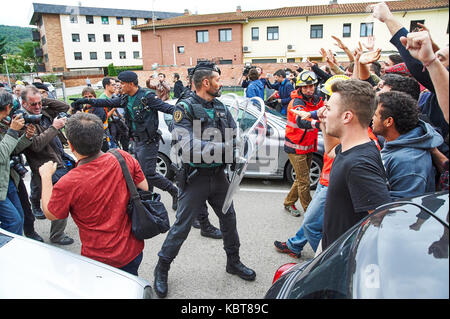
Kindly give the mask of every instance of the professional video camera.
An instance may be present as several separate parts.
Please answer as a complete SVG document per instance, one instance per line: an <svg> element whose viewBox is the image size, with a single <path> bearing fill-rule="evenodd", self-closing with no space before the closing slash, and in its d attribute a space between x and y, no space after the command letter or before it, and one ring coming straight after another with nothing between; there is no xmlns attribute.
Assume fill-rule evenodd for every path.
<svg viewBox="0 0 450 319"><path fill-rule="evenodd" d="M10 167L16 171L22 178L25 176L28 171L23 164L21 156L17 156L17 155L15 156L11 156L10 163Z"/></svg>
<svg viewBox="0 0 450 319"><path fill-rule="evenodd" d="M31 115L22 110L18 110L13 114L16 115L22 114L23 119L25 120L25 124L40 124L42 116L42 114L36 115Z"/></svg>
<svg viewBox="0 0 450 319"><path fill-rule="evenodd" d="M243 73L242 75L244 76L248 76L249 72L252 68L256 68L256 66L248 65L247 64L244 68Z"/></svg>

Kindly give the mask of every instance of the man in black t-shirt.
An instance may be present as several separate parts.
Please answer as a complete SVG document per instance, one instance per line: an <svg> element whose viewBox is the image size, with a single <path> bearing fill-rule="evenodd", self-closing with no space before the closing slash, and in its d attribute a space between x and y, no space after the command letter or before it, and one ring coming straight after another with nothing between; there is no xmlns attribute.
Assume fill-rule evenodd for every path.
<svg viewBox="0 0 450 319"><path fill-rule="evenodd" d="M337 81L332 87L333 96L326 103L326 109L323 113L323 121L326 129L326 133L339 139L341 143L335 149L336 156L331 169L327 198L325 204L322 247L324 250L344 233L359 221L381 205L391 201L388 189L387 179L378 149L368 136L368 127L376 108L376 96L370 84L359 80Z"/></svg>

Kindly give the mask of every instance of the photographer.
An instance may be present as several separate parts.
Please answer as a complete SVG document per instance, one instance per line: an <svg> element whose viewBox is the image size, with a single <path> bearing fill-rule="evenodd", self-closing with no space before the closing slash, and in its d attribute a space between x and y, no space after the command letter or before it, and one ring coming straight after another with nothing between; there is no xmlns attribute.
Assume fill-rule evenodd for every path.
<svg viewBox="0 0 450 319"><path fill-rule="evenodd" d="M80 238L82 245L81 254L87 257L121 269L137 276L139 266L142 260L144 244L144 240L138 240L131 231L131 220L126 211L130 195L120 164L112 153L102 153L103 129L101 121L94 114L77 113L68 120L66 129L69 145L78 162L77 167L61 178L56 185L52 186L52 177L57 171L57 163L50 161L38 168L42 179L42 196L43 210L49 220L66 219L70 213L79 230ZM119 151L124 158L136 187L143 190L148 190L148 184L138 162L129 154L123 151Z"/></svg>
<svg viewBox="0 0 450 319"><path fill-rule="evenodd" d="M28 126L25 134L19 138L19 132L23 127L25 122L21 114L14 117L9 125L5 120L10 113L10 109L14 102L13 96L2 89L0 92L0 227L10 232L21 235L23 231L24 215L18 194L17 189L20 180L20 176L11 165L14 167L17 163L11 160L11 155L19 153L31 144L31 138L34 134L35 128L32 124Z"/></svg>
<svg viewBox="0 0 450 319"><path fill-rule="evenodd" d="M248 75L250 82L246 91L246 97L249 98L256 97L260 97L263 101L265 93L264 90L264 85L260 79L259 78L259 74L255 67L250 70Z"/></svg>
<svg viewBox="0 0 450 319"><path fill-rule="evenodd" d="M31 203L34 211L40 207L41 189L41 181L39 173L39 167L50 160L58 164L56 173L53 177L53 183L55 183L64 175L68 172L63 160L64 149L58 135L61 129L65 126L66 118L59 118L58 114L69 111L69 105L58 100L42 98L37 88L28 85L22 93L23 106L27 115L40 119L36 125L36 130L31 144L24 152L32 172L32 176L30 185L31 189ZM74 243L73 239L67 236L64 232L68 220L59 220L51 222L50 237L50 242L62 245L68 245Z"/></svg>

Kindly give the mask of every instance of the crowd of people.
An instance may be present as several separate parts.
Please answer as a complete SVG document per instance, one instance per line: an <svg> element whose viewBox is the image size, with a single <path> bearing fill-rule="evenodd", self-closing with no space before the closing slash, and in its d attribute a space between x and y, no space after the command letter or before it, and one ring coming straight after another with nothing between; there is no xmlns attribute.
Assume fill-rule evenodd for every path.
<svg viewBox="0 0 450 319"><path fill-rule="evenodd" d="M236 213L232 204L226 215L221 212L229 184L223 168L235 160L234 156L215 156L235 147L233 141L225 140L225 130L237 127L228 109L217 99L221 94L220 70L213 63L200 63L188 71L188 85L184 88L178 73L173 75L175 106L167 103L171 89L163 73L158 74L157 84L152 77L146 81L147 88L140 88L136 72L124 71L117 78L105 77L102 82L104 91L98 98L91 85L82 90L82 97L69 105L54 98L45 85L36 81L30 85L15 84L12 95L0 87L0 228L43 242L34 228L35 219L51 219L50 242L61 245L70 245L75 241L64 233L69 213L79 229L83 255L137 275L143 257L144 241L136 239L132 234L130 217L126 212L130 196L119 163L108 150L119 147L138 189L152 191L155 186L172 196L172 207L178 214L158 254L154 287L159 297L166 297L168 290L168 271L193 225L202 229L202 235L223 240L227 258L226 271L245 280L253 281L257 273L240 262L239 237L236 227ZM384 2L372 6L373 16L386 25L398 54L390 55L386 62L380 61L381 52L372 36L367 44L355 43L353 51L335 36L336 45L346 53L349 61L346 66L339 64L330 48L320 50L327 65L321 66L309 61L293 70L280 69L267 79L261 67L250 67L242 84L248 98L259 97L287 118L284 148L297 176L282 206L294 217L305 216L297 233L284 241L275 241L274 246L280 252L299 259L307 242L317 254L328 247L346 231L382 204L439 190L448 190L449 47L439 48L432 40L429 30L423 25L415 32L408 32L393 16ZM177 185L155 171L160 138L158 112L173 114L173 140L180 145L181 164L177 169ZM325 148L321 178L314 195L310 195L310 170L312 155L316 151L319 129L323 136ZM208 219L207 200L219 218L220 229L212 226ZM30 195L22 180L27 172L22 153L31 171ZM221 133L222 141L204 137L210 128ZM133 156L128 153L130 140L134 140ZM195 129L195 121L200 121L200 136ZM206 157L215 159L212 163L204 161ZM65 152L68 147L75 158ZM265 94L267 89L275 91L269 95ZM197 154L200 162L192 160Z"/></svg>

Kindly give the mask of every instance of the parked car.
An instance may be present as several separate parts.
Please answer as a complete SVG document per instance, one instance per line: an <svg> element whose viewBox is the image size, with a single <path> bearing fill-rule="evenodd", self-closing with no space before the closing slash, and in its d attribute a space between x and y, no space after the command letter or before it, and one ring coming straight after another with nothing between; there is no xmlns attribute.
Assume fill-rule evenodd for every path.
<svg viewBox="0 0 450 319"><path fill-rule="evenodd" d="M433 193L380 206L377 210L350 229L318 256L301 264L286 264L276 271L273 284L264 298L275 299L346 298L382 299L380 298L407 299L449 298L449 192Z"/></svg>
<svg viewBox="0 0 450 319"><path fill-rule="evenodd" d="M113 267L53 246L10 233L0 228L0 263L1 267L0 276L0 299L46 299L50 298L65 299L130 299L153 298L153 292L149 282Z"/></svg>
<svg viewBox="0 0 450 319"><path fill-rule="evenodd" d="M267 125L267 135L261 151L258 155L256 159L250 162L244 177L271 179L285 179L291 183L295 180L295 173L287 154L284 150L285 130L287 121L286 117L274 110L266 107ZM174 172L171 168L170 152L172 136L168 128L172 121L172 115L159 112L159 120L160 124L159 128L162 132L163 139L160 143L159 148L159 154L157 164L157 172L169 178L174 177ZM323 164L323 158L324 148L322 134L319 132L318 145L318 150L314 153L310 172L311 188L314 189L319 181ZM226 94L219 98L225 105L229 105L237 97L241 103L247 98L239 97L233 94ZM244 129L251 126L256 120L256 114L250 109L248 114L245 119ZM167 102L174 105L177 100L171 100ZM271 150L266 152L264 150Z"/></svg>

